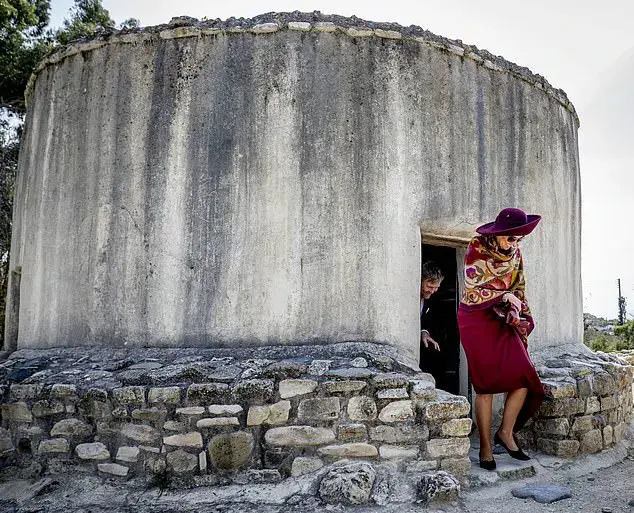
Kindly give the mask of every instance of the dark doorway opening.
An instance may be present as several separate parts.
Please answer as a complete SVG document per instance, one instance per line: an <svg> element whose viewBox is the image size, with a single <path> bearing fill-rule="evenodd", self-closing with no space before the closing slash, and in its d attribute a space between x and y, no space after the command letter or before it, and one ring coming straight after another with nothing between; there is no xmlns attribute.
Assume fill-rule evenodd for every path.
<svg viewBox="0 0 634 513"><path fill-rule="evenodd" d="M421 354L419 363L421 370L431 373L436 380L436 387L456 395L460 393L460 350L457 320L458 295L459 291L457 273L457 263L456 248L422 244L421 253L421 264L432 260L442 271L444 278L437 292L426 302L429 308L425 316L424 327L428 329L432 337L440 345L440 352L421 346Z"/></svg>

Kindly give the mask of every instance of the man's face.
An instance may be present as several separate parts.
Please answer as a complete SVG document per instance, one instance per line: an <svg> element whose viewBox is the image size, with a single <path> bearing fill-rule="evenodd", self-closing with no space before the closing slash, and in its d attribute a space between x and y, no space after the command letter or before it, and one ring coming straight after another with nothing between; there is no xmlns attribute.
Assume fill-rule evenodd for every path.
<svg viewBox="0 0 634 513"><path fill-rule="evenodd" d="M442 279L424 279L421 284L421 298L426 300L430 298L439 288L442 281Z"/></svg>

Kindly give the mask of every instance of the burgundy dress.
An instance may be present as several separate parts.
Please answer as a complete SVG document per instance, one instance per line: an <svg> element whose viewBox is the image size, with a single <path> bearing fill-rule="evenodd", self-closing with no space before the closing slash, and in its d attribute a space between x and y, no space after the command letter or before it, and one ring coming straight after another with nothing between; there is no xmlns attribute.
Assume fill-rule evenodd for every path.
<svg viewBox="0 0 634 513"><path fill-rule="evenodd" d="M503 293L513 292L525 302L521 255L517 255L517 263L506 262L508 274L499 273L495 263L490 263L483 272L482 258L492 256L478 246L471 248L475 240L470 245L465 258L466 285L465 294L458 310L458 322L461 342L466 353L471 380L477 394L492 394L508 392L521 388L528 388L528 396L517 418L514 430L519 431L538 409L545 395L543 387L522 339L526 340L534 325L527 304L521 315L530 323L527 333L522 333L494 311L494 307L502 304ZM498 274L494 280L486 277L487 269ZM478 276L469 269L476 269Z"/></svg>

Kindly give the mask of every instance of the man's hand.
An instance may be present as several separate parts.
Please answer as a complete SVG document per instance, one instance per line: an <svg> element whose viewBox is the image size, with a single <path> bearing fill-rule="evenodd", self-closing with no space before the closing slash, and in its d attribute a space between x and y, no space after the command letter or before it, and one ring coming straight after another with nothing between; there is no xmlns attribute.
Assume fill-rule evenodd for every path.
<svg viewBox="0 0 634 513"><path fill-rule="evenodd" d="M422 330L421 333L421 341L425 347L425 348L429 348L431 346L435 350L440 351L440 347L438 343L434 340L426 330Z"/></svg>

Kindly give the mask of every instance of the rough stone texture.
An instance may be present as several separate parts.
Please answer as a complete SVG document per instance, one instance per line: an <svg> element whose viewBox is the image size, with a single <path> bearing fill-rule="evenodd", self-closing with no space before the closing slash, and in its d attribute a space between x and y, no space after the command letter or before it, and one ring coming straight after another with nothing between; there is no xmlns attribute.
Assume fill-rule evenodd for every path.
<svg viewBox="0 0 634 513"><path fill-rule="evenodd" d="M123 446L118 449L115 459L118 461L129 463L135 463L139 460L140 449L137 447Z"/></svg>
<svg viewBox="0 0 634 513"><path fill-rule="evenodd" d="M168 453L166 459L168 469L176 473L183 473L192 472L198 468L198 456L187 452L179 448L178 450Z"/></svg>
<svg viewBox="0 0 634 513"><path fill-rule="evenodd" d="M211 439L207 449L211 463L217 469L235 471L242 467L250 460L254 447L254 439L252 434L248 432L243 431L233 433L217 435Z"/></svg>
<svg viewBox="0 0 634 513"><path fill-rule="evenodd" d="M59 401L55 400L44 400L42 401L38 401L33 404L31 411L34 417L39 418L51 416L60 414L65 412L65 407L63 403Z"/></svg>
<svg viewBox="0 0 634 513"><path fill-rule="evenodd" d="M55 439L42 440L38 446L38 453L43 454L51 454L68 453L70 450L70 446L68 440L61 438L53 438Z"/></svg>
<svg viewBox="0 0 634 513"><path fill-rule="evenodd" d="M179 387L174 386L172 387L164 387L150 388L148 395L148 403L153 404L164 404L173 405L180 404L181 398L181 391Z"/></svg>
<svg viewBox="0 0 634 513"><path fill-rule="evenodd" d="M318 383L313 380L289 379L291 380L284 380L279 383L279 391L281 399L285 399L301 395L305 395L311 393L316 390Z"/></svg>
<svg viewBox="0 0 634 513"><path fill-rule="evenodd" d="M388 459L410 459L417 458L420 452L418 447L395 446L393 445L381 445L379 448L379 454L381 458Z"/></svg>
<svg viewBox="0 0 634 513"><path fill-rule="evenodd" d="M567 458L573 458L578 454L580 445L579 441L575 440L553 440L542 438L537 438L537 447L539 451L554 455L558 457Z"/></svg>
<svg viewBox="0 0 634 513"><path fill-rule="evenodd" d="M429 457L433 459L443 457L458 457L467 455L470 447L470 442L468 438L455 438L451 439L433 439L426 442L426 450Z"/></svg>
<svg viewBox="0 0 634 513"><path fill-rule="evenodd" d="M460 485L457 479L446 471L437 471L435 472L429 472L425 473L421 476L417 486L417 499L419 503L426 504L448 501L456 501L460 492Z"/></svg>
<svg viewBox="0 0 634 513"><path fill-rule="evenodd" d="M338 393L356 393L366 388L367 384L365 381L352 380L350 381L328 381L321 384L321 388L327 393L331 394Z"/></svg>
<svg viewBox="0 0 634 513"><path fill-rule="evenodd" d="M377 399L403 399L410 398L406 388L397 388L395 389L384 389L377 391L376 395Z"/></svg>
<svg viewBox="0 0 634 513"><path fill-rule="evenodd" d="M193 384L188 387L187 392L187 402L191 405L198 405L209 404L222 401L228 398L230 393L228 385L223 383L206 383L204 384Z"/></svg>
<svg viewBox="0 0 634 513"><path fill-rule="evenodd" d="M467 457L462 458L443 458L440 462L440 468L448 472L454 476L459 477L465 477L469 475L471 468L471 460Z"/></svg>
<svg viewBox="0 0 634 513"><path fill-rule="evenodd" d="M16 402L18 403L6 404L2 404L2 417L10 421L17 422L30 422L33 420L33 416L28 406L25 402Z"/></svg>
<svg viewBox="0 0 634 513"><path fill-rule="evenodd" d="M145 444L150 444L160 442L160 433L155 429L149 426L137 424L123 424L120 429L121 434L126 438Z"/></svg>
<svg viewBox="0 0 634 513"><path fill-rule="evenodd" d="M544 401L537 414L542 417L561 417L584 413L586 409L586 404L584 400L579 398L565 398L561 399L557 399L549 401Z"/></svg>
<svg viewBox="0 0 634 513"><path fill-rule="evenodd" d="M534 429L538 432L547 435L552 435L567 436L571 429L569 420L566 418L556 418L554 419L549 419L537 421ZM576 418L573 427L573 431L583 430L582 424L578 423L579 418Z"/></svg>
<svg viewBox="0 0 634 513"><path fill-rule="evenodd" d="M92 426L78 419L72 418L64 419L56 423L52 428L50 433L53 438L58 436L65 437L75 440L83 440L90 436L93 432Z"/></svg>
<svg viewBox="0 0 634 513"><path fill-rule="evenodd" d="M208 412L213 415L224 416L230 416L239 414L243 412L242 406L237 404L233 405L210 405L208 408Z"/></svg>
<svg viewBox="0 0 634 513"><path fill-rule="evenodd" d="M411 393L412 399L426 399L433 398L435 394L435 382L432 376L432 379L416 380L411 381Z"/></svg>
<svg viewBox="0 0 634 513"><path fill-rule="evenodd" d="M367 396L354 396L348 401L347 410L348 418L352 421L367 421L376 419L377 415L377 407L375 401L371 398Z"/></svg>
<svg viewBox="0 0 634 513"><path fill-rule="evenodd" d="M320 458L314 457L296 457L293 461L291 469L291 474L293 477L297 477L314 472L318 470L323 467L324 463Z"/></svg>
<svg viewBox="0 0 634 513"><path fill-rule="evenodd" d="M549 504L557 501L571 497L571 491L569 487L559 485L539 483L532 483L521 487L513 488L511 492L513 496L521 499L532 498L537 502L545 504Z"/></svg>
<svg viewBox="0 0 634 513"><path fill-rule="evenodd" d="M278 339L283 344L331 343L354 337L398 346L412 363L418 358L417 300L411 286L419 269L419 226L424 233L436 227L443 235L464 241L478 224L493 217L501 204L522 202L514 183L524 183L521 193L549 222L540 228L540 244L527 247L526 264L536 270L530 286L546 292L535 296L531 305L538 323L532 342L535 348L581 341L580 208L576 115L567 97L543 79L503 59L413 27L398 27L308 13L294 15L294 22L311 22L318 31L299 34L280 29L279 14L263 19L151 28L87 41L60 51L40 67L29 86L29 107L16 188L9 290L17 290L17 267L21 267L19 330L15 295L9 293L6 344L13 348L101 344L174 347L248 344L257 348ZM498 151L513 146L517 133L522 133L529 151ZM243 196L241 176L257 177ZM220 29L215 37L201 37L201 29ZM238 159L248 144L254 158ZM464 51L462 57L448 50L454 46ZM401 33L397 43L383 38ZM373 101L360 101L370 89ZM547 256L538 247L550 247Z"/></svg>
<svg viewBox="0 0 634 513"><path fill-rule="evenodd" d="M441 429L441 433L443 436L460 437L464 437L469 435L471 431L472 425L472 420L469 418L463 418L461 419L452 419L442 424Z"/></svg>
<svg viewBox="0 0 634 513"><path fill-rule="evenodd" d="M396 425L392 426L384 425L379 425L370 429L370 437L372 440L395 444L402 443L419 443L427 440L429 436L429 427L422 425Z"/></svg>
<svg viewBox="0 0 634 513"><path fill-rule="evenodd" d="M129 405L141 405L145 403L145 387L137 386L132 386L128 387L125 387L112 390L112 398L115 403Z"/></svg>
<svg viewBox="0 0 634 513"><path fill-rule="evenodd" d="M317 452L322 456L340 459L352 457L376 457L378 454L377 448L373 445L367 443L357 442L320 447Z"/></svg>
<svg viewBox="0 0 634 513"><path fill-rule="evenodd" d="M197 421L196 426L199 429L206 429L218 427L223 426L239 426L240 423L237 417L218 417L214 418L209 418L201 419Z"/></svg>
<svg viewBox="0 0 634 513"><path fill-rule="evenodd" d="M422 412L424 417L428 421L433 422L445 419L450 419L463 417L469 414L470 410L470 405L466 398L461 396L454 396L438 389L434 399L417 402L417 405Z"/></svg>
<svg viewBox="0 0 634 513"><path fill-rule="evenodd" d="M285 424L288 420L291 407L290 401L283 400L271 405L257 406L250 406L247 417L247 426L256 426L264 424L273 426Z"/></svg>
<svg viewBox="0 0 634 513"><path fill-rule="evenodd" d="M129 468L123 465L115 463L98 463L97 466L98 472L111 476L120 477L127 477L129 472Z"/></svg>
<svg viewBox="0 0 634 513"><path fill-rule="evenodd" d="M326 428L317 428L309 426L285 426L287 427L270 428L265 435L265 440L267 444L274 446L292 446L296 447L320 445L335 442L335 434L332 429Z"/></svg>
<svg viewBox="0 0 634 513"><path fill-rule="evenodd" d="M586 407L585 412L586 414L590 414L595 413L600 411L600 403L599 398L595 397L588 397L586 401Z"/></svg>
<svg viewBox="0 0 634 513"><path fill-rule="evenodd" d="M395 401L390 403L383 408L379 414L379 420L386 423L402 422L408 420L414 419L414 413L411 400L407 400L405 401Z"/></svg>
<svg viewBox="0 0 634 513"><path fill-rule="evenodd" d="M341 424L337 426L337 439L343 442L362 441L366 440L368 436L367 427L363 424Z"/></svg>
<svg viewBox="0 0 634 513"><path fill-rule="evenodd" d="M324 502L332 504L357 505L361 505L368 502L376 476L376 472L372 466L366 463L357 463L342 466L331 470L327 473L321 481L319 487L319 496Z"/></svg>
<svg viewBox="0 0 634 513"><path fill-rule="evenodd" d="M110 459L110 454L106 446L102 443L98 442L88 443L80 444L76 446L75 451L77 457L83 460L99 460L101 461Z"/></svg>
<svg viewBox="0 0 634 513"><path fill-rule="evenodd" d="M182 448L199 449L203 447L203 440L201 434L197 432L190 432L188 433L171 435L163 438L163 442L166 446Z"/></svg>
<svg viewBox="0 0 634 513"><path fill-rule="evenodd" d="M166 417L168 413L167 410L160 408L153 407L151 408L137 409L133 410L131 414L131 418L135 420L146 421L152 422L153 421L163 421Z"/></svg>
<svg viewBox="0 0 634 513"><path fill-rule="evenodd" d="M310 421L323 421L336 420L339 416L341 407L339 397L327 397L325 398L314 398L301 400L298 409L298 420L303 422Z"/></svg>
<svg viewBox="0 0 634 513"><path fill-rule="evenodd" d="M603 440L602 431L599 429L595 429L583 434L580 440L580 444L579 451L582 453L594 453L600 451L603 447Z"/></svg>

